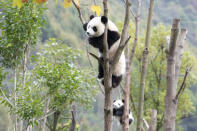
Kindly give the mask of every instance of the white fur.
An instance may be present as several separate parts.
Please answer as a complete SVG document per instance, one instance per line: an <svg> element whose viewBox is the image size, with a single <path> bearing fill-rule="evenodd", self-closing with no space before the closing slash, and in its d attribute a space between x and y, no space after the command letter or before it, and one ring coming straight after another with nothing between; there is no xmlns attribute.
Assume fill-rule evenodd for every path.
<svg viewBox="0 0 197 131"><path fill-rule="evenodd" d="M124 105L125 104L121 101L123 100L117 99L119 100L115 100L113 103L113 108L116 108L117 109Z"/></svg>
<svg viewBox="0 0 197 131"><path fill-rule="evenodd" d="M88 36L89 37L97 37L101 36L104 32L105 26L101 21L101 17L93 17L95 18L91 19L87 25L87 28L86 33ZM116 76L124 75L125 73L126 68L126 64L124 52L122 52L121 56L118 63L117 64L117 65L113 71L112 74ZM112 61L116 52L118 48L120 43L120 39L116 41L110 49L109 51L110 61ZM108 20L108 29L112 31L116 31L119 32L117 27L116 26L112 21ZM93 27L96 26L97 28L97 32L94 32ZM101 56L103 55L99 53L99 56Z"/></svg>
<svg viewBox="0 0 197 131"><path fill-rule="evenodd" d="M101 17L93 17L95 18L91 19L87 25L87 28L86 33L90 33L86 35L90 36L88 37L97 37L101 36L104 32L105 28L105 26L101 21ZM116 26L112 21L108 20L108 28L112 31L117 31L118 33L118 28ZM93 28L96 24L98 31L95 33L93 30Z"/></svg>
<svg viewBox="0 0 197 131"><path fill-rule="evenodd" d="M119 100L115 100L113 103L113 108L116 108L117 109L124 105L125 104L121 101L123 100L117 99ZM134 119L131 111L129 111L129 120L132 120L132 124L134 120ZM115 116L115 120L116 118L119 122L120 121L120 117Z"/></svg>
<svg viewBox="0 0 197 131"><path fill-rule="evenodd" d="M131 125L134 121L134 120L131 110L129 113L129 121L131 119L132 121Z"/></svg>

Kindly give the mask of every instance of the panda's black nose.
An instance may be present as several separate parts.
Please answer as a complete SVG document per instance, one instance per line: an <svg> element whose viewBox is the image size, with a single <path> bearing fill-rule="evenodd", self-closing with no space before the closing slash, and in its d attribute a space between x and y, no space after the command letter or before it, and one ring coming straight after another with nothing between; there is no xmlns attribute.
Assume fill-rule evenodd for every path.
<svg viewBox="0 0 197 131"><path fill-rule="evenodd" d="M91 33L87 32L87 36L88 35Z"/></svg>

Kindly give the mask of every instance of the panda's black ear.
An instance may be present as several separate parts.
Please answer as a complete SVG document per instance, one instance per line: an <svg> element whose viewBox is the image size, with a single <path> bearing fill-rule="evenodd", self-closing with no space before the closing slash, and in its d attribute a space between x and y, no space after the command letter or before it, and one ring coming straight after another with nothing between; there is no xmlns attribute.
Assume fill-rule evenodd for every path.
<svg viewBox="0 0 197 131"><path fill-rule="evenodd" d="M85 32L87 29L87 24L89 23L85 23L84 25L83 23L83 28Z"/></svg>
<svg viewBox="0 0 197 131"><path fill-rule="evenodd" d="M90 20L94 18L94 15L91 15L90 18Z"/></svg>
<svg viewBox="0 0 197 131"><path fill-rule="evenodd" d="M102 16L101 18L101 22L104 24L106 24L108 22L108 18L106 16Z"/></svg>
<svg viewBox="0 0 197 131"><path fill-rule="evenodd" d="M124 99L122 99L123 104L124 103Z"/></svg>

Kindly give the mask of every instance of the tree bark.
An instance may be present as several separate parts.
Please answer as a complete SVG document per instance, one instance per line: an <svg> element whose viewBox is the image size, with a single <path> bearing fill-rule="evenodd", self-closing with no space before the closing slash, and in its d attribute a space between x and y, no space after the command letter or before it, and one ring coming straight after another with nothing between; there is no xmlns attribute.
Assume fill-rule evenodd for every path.
<svg viewBox="0 0 197 131"><path fill-rule="evenodd" d="M143 52L142 70L141 75L140 88L139 101L138 108L137 125L137 131L142 131L143 127L142 126L143 111L144 101L144 91L146 75L148 62L149 45L151 30L152 22L153 8L154 4L154 0L150 0L149 14L148 17L147 26L146 39L145 44L145 48Z"/></svg>
<svg viewBox="0 0 197 131"><path fill-rule="evenodd" d="M72 107L72 112L71 110L72 116L72 121L70 126L69 131L75 131L76 123L76 109L74 108L76 108L74 104Z"/></svg>
<svg viewBox="0 0 197 131"><path fill-rule="evenodd" d="M41 127L42 131L46 131L46 127L47 117L45 117L43 121L44 122L40 124L42 124L42 129ZM50 102L50 98L48 98L44 111L44 114L47 114L48 110L48 107Z"/></svg>
<svg viewBox="0 0 197 131"><path fill-rule="evenodd" d="M129 119L128 115L129 111L129 104L130 90L130 86L131 80L130 82L131 76L131 67L132 59L134 55L136 46L137 46L138 37L139 29L139 19L141 3L141 0L138 0L137 13L135 19L135 24L136 28L135 32L135 36L132 49L130 53L129 52L129 45L127 45L126 50L126 73L124 89L124 99L125 101L124 106L123 123L123 131L129 131ZM130 1L126 1L126 12L129 12L130 7L130 3L127 3Z"/></svg>
<svg viewBox="0 0 197 131"><path fill-rule="evenodd" d="M8 124L7 131L11 131L10 125L11 126L12 125L10 113L8 111Z"/></svg>
<svg viewBox="0 0 197 131"><path fill-rule="evenodd" d="M104 112L104 130L107 131L111 131L112 129L112 75L111 71L109 67L109 54L108 50L107 35L107 31L108 23L106 23L105 26L104 39L104 43L103 41L104 45L103 44L104 48L103 52L104 60L104 79L105 95ZM107 2L108 2L107 0L103 0L104 12L104 16L108 17L108 7Z"/></svg>
<svg viewBox="0 0 197 131"><path fill-rule="evenodd" d="M56 131L56 129L58 121L60 115L60 111L55 111L54 114L53 127L52 131Z"/></svg>
<svg viewBox="0 0 197 131"><path fill-rule="evenodd" d="M174 19L171 31L171 35L169 48L170 49L166 50L167 64L166 87L167 85L166 89L165 104L164 123L164 131L173 131L175 130L176 112L177 104L173 101L176 95L176 90L177 86L175 74L175 62L176 64L175 56L176 46L179 30L179 24L180 20L178 19Z"/></svg>
<svg viewBox="0 0 197 131"><path fill-rule="evenodd" d="M16 105L17 98L17 91L16 93L17 85L17 67L14 67L14 105L16 108L17 104ZM14 127L14 131L17 131L17 116L15 113Z"/></svg>
<svg viewBox="0 0 197 131"><path fill-rule="evenodd" d="M26 78L27 68L27 64L28 50L28 43L27 43L24 48L23 57L23 77L22 84L23 90L25 88L26 84ZM22 131L23 129L23 120L20 120L20 126L19 131Z"/></svg>
<svg viewBox="0 0 197 131"><path fill-rule="evenodd" d="M157 121L157 110L153 109L151 113L151 121L150 122L148 131L155 131L155 129Z"/></svg>
<svg viewBox="0 0 197 131"><path fill-rule="evenodd" d="M184 51L184 44L186 39L187 31L186 29L181 29L180 35L178 41L177 41L176 56L175 71L176 84L177 83L178 83L179 72L180 70L181 62Z"/></svg>
<svg viewBox="0 0 197 131"><path fill-rule="evenodd" d="M126 83L125 81L124 96L124 106L123 121L123 131L128 131L129 129L129 101L130 89L130 85L128 81ZM126 0L125 6L126 4L125 15L124 26L123 31L124 35L123 33L122 36L121 40L125 39L125 42L127 37L128 37L129 21L129 13L130 15L129 11L130 7L131 4L129 0ZM126 67L126 75L128 75L128 72L130 75L130 69L128 69ZM127 66L130 63L126 62L126 66L127 67L131 68L129 67L131 66ZM128 44L126 43L124 42L124 44ZM126 78L129 79L130 82L130 78ZM128 77L130 77L129 75ZM128 48L128 45L127 46ZM128 52L127 53L128 55Z"/></svg>

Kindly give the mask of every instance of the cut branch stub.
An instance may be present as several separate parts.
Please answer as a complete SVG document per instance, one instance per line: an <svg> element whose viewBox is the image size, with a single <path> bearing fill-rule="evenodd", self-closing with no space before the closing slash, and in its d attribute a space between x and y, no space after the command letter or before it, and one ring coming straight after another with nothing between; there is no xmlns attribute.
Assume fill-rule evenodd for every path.
<svg viewBox="0 0 197 131"><path fill-rule="evenodd" d="M173 22L171 32L170 43L169 47L169 51L166 52L169 53L170 56L174 56L175 55L175 51L174 51L176 48L177 39L179 30L179 27L180 19L174 19Z"/></svg>

